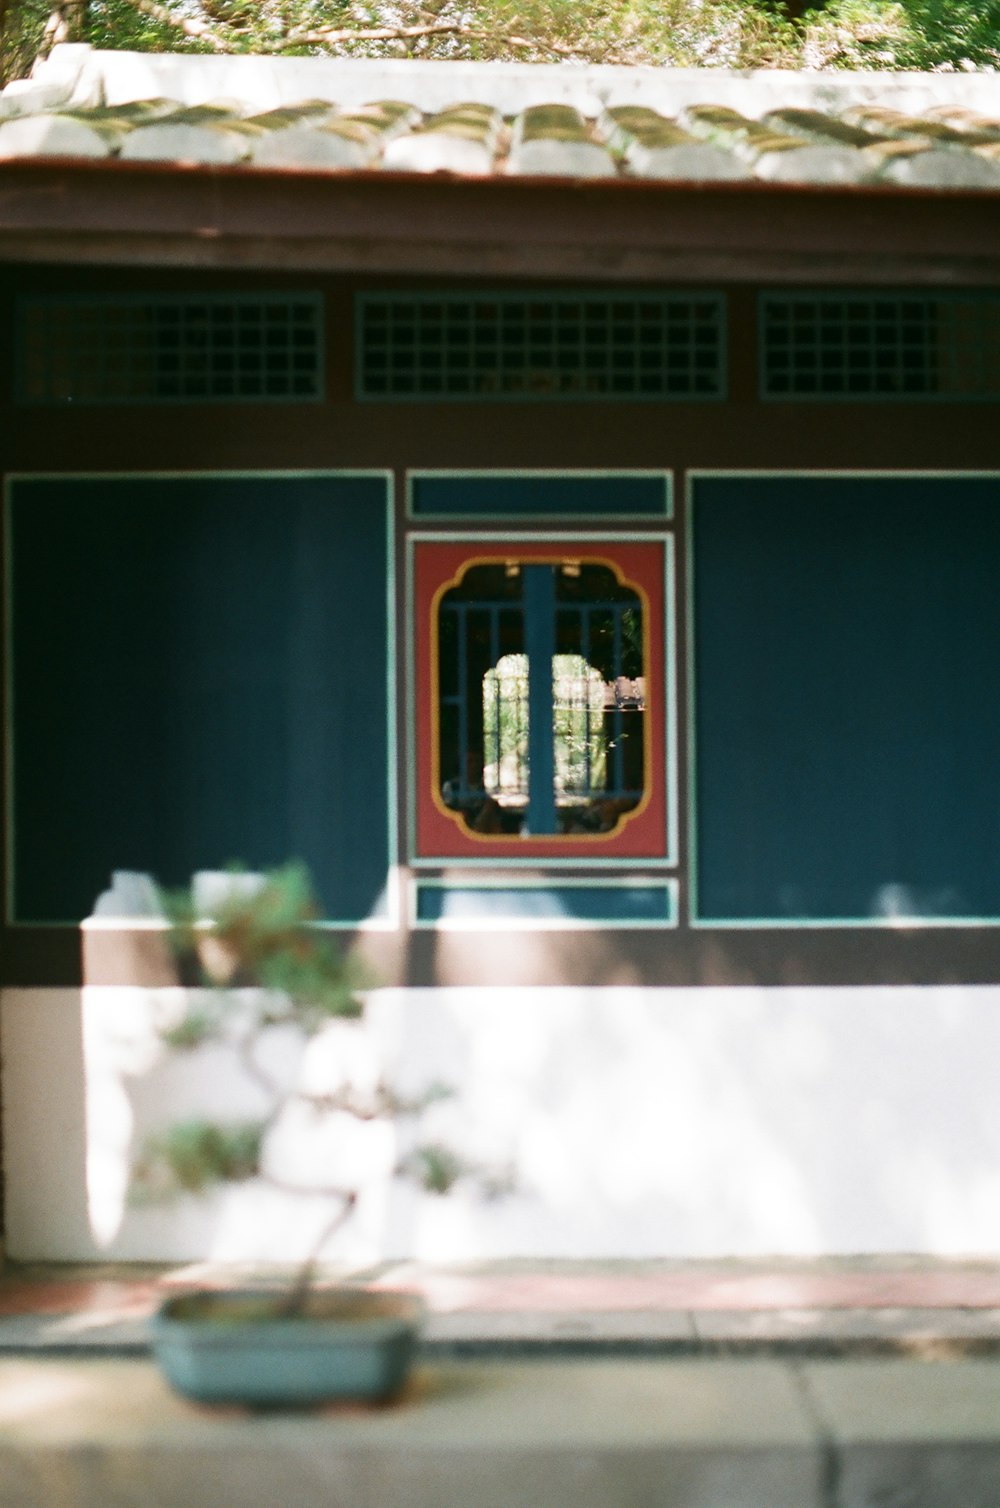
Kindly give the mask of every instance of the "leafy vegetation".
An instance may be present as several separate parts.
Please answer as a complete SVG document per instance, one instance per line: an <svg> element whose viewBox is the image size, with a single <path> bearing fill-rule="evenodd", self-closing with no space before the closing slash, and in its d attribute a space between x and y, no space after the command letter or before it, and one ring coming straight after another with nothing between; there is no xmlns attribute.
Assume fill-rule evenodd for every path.
<svg viewBox="0 0 1000 1508"><path fill-rule="evenodd" d="M308 870L297 862L258 877L234 869L219 878L210 901L199 887L162 896L183 978L196 981L204 988L185 993L182 1014L159 1032L165 1048L178 1055L209 1047L230 1055L233 1073L256 1090L263 1108L255 1120L184 1119L162 1127L137 1149L132 1168L132 1198L141 1204L206 1193L218 1185L257 1179L289 1194L321 1195L330 1212L288 1295L286 1313L298 1312L306 1299L322 1250L355 1209L363 1189L351 1178L325 1183L289 1181L270 1166L268 1140L285 1119L305 1116L317 1135L342 1135L347 1122L409 1122L412 1131L394 1172L441 1196L465 1179L488 1198L506 1192L508 1174L483 1168L440 1141L421 1142L417 1135L424 1114L452 1091L434 1081L416 1095L403 1096L384 1081L355 1083L350 1076L350 1047L341 1040L345 1078L330 1090L307 1089L275 1068L275 1033L293 1031L302 1045L343 1021L356 1028L365 1008L361 991L367 981L316 923L319 911Z"/></svg>
<svg viewBox="0 0 1000 1508"><path fill-rule="evenodd" d="M1000 0L829 0L809 8L809 0L586 0L364 0L59 0L53 10L53 0L0 0L3 78L20 77L56 40L85 40L103 48L151 50L487 60L604 62L661 66L859 68L995 68L1000 66Z"/></svg>
<svg viewBox="0 0 1000 1508"><path fill-rule="evenodd" d="M179 1122L147 1142L137 1172L143 1199L169 1198L176 1193L203 1193L219 1182L241 1182L259 1175L263 1128L258 1122L223 1126L197 1120Z"/></svg>

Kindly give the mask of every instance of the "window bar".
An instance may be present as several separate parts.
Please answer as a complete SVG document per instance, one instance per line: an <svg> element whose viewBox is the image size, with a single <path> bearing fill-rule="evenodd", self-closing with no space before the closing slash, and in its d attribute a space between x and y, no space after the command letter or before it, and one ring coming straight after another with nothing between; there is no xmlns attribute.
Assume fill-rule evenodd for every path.
<svg viewBox="0 0 1000 1508"><path fill-rule="evenodd" d="M528 659L528 803L525 832L536 835L556 833L557 829L555 787L554 712L552 690L552 664L555 647L555 583L553 567L548 565L528 565L523 570L524 582L525 636Z"/></svg>
<svg viewBox="0 0 1000 1508"><path fill-rule="evenodd" d="M495 673L492 679L494 725L492 759L496 771L495 782L497 795L502 792L502 771L501 678ZM489 633L490 637L489 664L495 669L499 665L500 651L499 605L494 604L489 607ZM481 777L481 783L485 791L485 767Z"/></svg>
<svg viewBox="0 0 1000 1508"><path fill-rule="evenodd" d="M464 801L469 795L467 760L468 738L467 675L467 648L468 614L466 603L455 604L457 616L457 682L458 728L457 732L459 769L458 774L458 787L460 799Z"/></svg>
<svg viewBox="0 0 1000 1508"><path fill-rule="evenodd" d="M612 608L613 635L612 666L614 672L615 694L613 725L614 729L613 747L614 751L614 768L613 795L621 797L624 793L624 778L623 719L617 682L622 672L622 607L616 603Z"/></svg>
<svg viewBox="0 0 1000 1508"><path fill-rule="evenodd" d="M555 656L552 665L552 697L554 713L554 736L556 751L557 804L561 782L561 793L564 798L574 790L575 765L572 744L572 734L575 705L575 690L571 679L559 673ZM572 635L573 608L558 604L556 610L555 655L566 652L567 646L573 642ZM563 752L561 761L559 755L560 748Z"/></svg>
<svg viewBox="0 0 1000 1508"><path fill-rule="evenodd" d="M589 677L589 673L586 685L585 708L585 797L590 800L593 789L592 746L593 726ZM582 605L579 609L580 625L580 642L582 659L589 672L590 662L591 619L592 610Z"/></svg>
<svg viewBox="0 0 1000 1508"><path fill-rule="evenodd" d="M440 689L440 703L442 710L446 707L458 709L461 698L457 693L449 693ZM446 604L441 608L442 622L445 621L445 616L456 625L456 632L459 624L458 614L454 605ZM460 796L460 771L458 771L459 779L455 784L455 790L456 796ZM446 773L443 769L441 773L443 779Z"/></svg>

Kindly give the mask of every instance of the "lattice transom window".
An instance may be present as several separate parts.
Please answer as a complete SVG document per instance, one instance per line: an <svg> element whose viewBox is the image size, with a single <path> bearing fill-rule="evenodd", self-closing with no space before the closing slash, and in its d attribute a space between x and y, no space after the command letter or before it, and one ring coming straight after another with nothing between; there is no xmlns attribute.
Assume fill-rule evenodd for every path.
<svg viewBox="0 0 1000 1508"><path fill-rule="evenodd" d="M785 294L763 296L761 303L762 393L769 398L979 399L1000 397L1000 297L989 295L835 295Z"/></svg>
<svg viewBox="0 0 1000 1508"><path fill-rule="evenodd" d="M18 307L17 396L28 403L303 402L323 397L322 297L318 295L151 295L26 297Z"/></svg>
<svg viewBox="0 0 1000 1508"><path fill-rule="evenodd" d="M486 293L477 295L360 296L358 308L358 394L367 399L586 400L721 398L724 394L724 300L717 295L513 295Z"/></svg>

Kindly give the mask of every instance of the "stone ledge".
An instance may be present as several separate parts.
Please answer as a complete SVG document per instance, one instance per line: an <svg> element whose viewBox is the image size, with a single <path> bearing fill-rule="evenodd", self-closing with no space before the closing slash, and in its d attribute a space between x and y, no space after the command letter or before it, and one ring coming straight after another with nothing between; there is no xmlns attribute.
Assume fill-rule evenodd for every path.
<svg viewBox="0 0 1000 1508"><path fill-rule="evenodd" d="M274 1508L277 1503L303 1508L466 1508L765 1508L865 1508L873 1503L905 1502L908 1508L995 1508L1000 1468L1000 1367L986 1360L923 1364L905 1361L783 1363L771 1360L654 1360L424 1363L397 1404L379 1409L335 1408L300 1414L207 1412L172 1396L152 1366L140 1360L0 1359L0 1500L5 1508L173 1508Z"/></svg>
<svg viewBox="0 0 1000 1508"><path fill-rule="evenodd" d="M805 1364L799 1369L804 1390L827 1445L829 1508L874 1508L874 1504L910 1508L996 1508L1000 1478L1000 1364L986 1360L921 1365L898 1360Z"/></svg>
<svg viewBox="0 0 1000 1508"><path fill-rule="evenodd" d="M431 1312L424 1323L418 1354L428 1363L476 1359L508 1362L512 1360L664 1359L778 1359L786 1361L883 1359L948 1360L1000 1357L1000 1310L887 1310L688 1311L682 1310ZM150 1355L148 1316L114 1308L64 1313L0 1313L0 1355L57 1358L144 1358Z"/></svg>

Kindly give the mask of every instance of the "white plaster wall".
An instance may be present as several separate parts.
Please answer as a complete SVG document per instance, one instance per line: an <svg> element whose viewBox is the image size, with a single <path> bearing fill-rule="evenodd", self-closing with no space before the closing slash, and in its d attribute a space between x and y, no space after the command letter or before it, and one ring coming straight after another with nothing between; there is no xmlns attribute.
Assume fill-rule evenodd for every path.
<svg viewBox="0 0 1000 1508"><path fill-rule="evenodd" d="M508 1256L627 1257L884 1252L989 1253L1000 1251L1000 988L755 989L532 988L383 990L372 995L366 1050L353 1049L356 1073L372 1072L375 1057L405 1089L443 1078L459 1088L455 1100L436 1108L430 1131L487 1160L514 1162L519 1192L497 1203L419 1195L382 1175L331 1255L362 1263L386 1257L462 1260ZM296 1255L316 1227L321 1211L253 1185L166 1209L133 1209L124 1201L128 1153L145 1132L178 1114L252 1111L253 1092L237 1094L228 1060L216 1049L164 1060L151 1022L177 1006L179 991L90 987L83 990L8 990L1 997L8 1252L16 1259L284 1259ZM350 1164L386 1174L398 1150L377 1127L347 1149ZM337 1033L314 1051L306 1071L317 1076L344 1052ZM303 1145L293 1135L273 1151L286 1170L299 1168ZM294 1071L299 1048L287 1040L275 1044L276 1065ZM336 1170L338 1153L327 1148L322 1171Z"/></svg>

